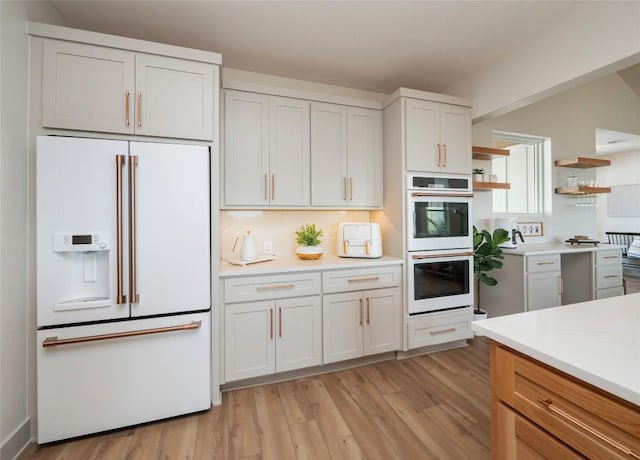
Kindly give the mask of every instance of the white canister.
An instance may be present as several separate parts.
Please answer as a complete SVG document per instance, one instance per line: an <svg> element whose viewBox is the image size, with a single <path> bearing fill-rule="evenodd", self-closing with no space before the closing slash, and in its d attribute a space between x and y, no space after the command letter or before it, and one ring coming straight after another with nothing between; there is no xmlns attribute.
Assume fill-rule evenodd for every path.
<svg viewBox="0 0 640 460"><path fill-rule="evenodd" d="M249 261L257 259L257 250L256 243L254 235L251 235L250 231L246 231L248 232L242 236L242 244L241 259L244 261Z"/></svg>

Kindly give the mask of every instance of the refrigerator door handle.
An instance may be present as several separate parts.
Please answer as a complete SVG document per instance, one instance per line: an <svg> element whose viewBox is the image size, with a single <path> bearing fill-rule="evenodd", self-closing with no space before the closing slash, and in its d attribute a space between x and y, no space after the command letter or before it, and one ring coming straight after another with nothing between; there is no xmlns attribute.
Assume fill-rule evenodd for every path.
<svg viewBox="0 0 640 460"><path fill-rule="evenodd" d="M123 214L122 203L123 199L122 180L122 174L123 166L126 162L126 156L120 154L116 156L116 212L117 256L117 304L122 304L126 303L126 296L123 292Z"/></svg>
<svg viewBox="0 0 640 460"><path fill-rule="evenodd" d="M131 154L129 164L129 208L130 230L130 290L129 295L131 304L139 302L139 295L137 292L137 282L136 271L137 267L136 252L136 169L138 162L138 156L132 155Z"/></svg>

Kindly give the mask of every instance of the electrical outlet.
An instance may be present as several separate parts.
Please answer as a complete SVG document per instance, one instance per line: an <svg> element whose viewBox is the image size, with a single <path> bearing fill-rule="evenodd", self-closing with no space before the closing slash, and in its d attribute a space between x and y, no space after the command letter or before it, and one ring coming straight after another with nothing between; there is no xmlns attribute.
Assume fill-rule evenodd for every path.
<svg viewBox="0 0 640 460"><path fill-rule="evenodd" d="M264 241L263 246L263 250L264 254L270 255L273 254L273 248L272 241Z"/></svg>

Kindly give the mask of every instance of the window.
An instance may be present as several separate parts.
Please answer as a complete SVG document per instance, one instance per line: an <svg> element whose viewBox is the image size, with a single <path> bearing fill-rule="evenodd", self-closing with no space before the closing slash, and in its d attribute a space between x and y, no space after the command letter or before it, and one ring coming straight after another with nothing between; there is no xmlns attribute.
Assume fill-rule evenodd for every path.
<svg viewBox="0 0 640 460"><path fill-rule="evenodd" d="M510 190L494 190L492 194L493 200L493 213L539 215L550 212L550 192L545 190L545 184L550 184L550 140L533 136L493 131L493 146L499 148L510 150L510 156L492 159L491 172L510 183Z"/></svg>

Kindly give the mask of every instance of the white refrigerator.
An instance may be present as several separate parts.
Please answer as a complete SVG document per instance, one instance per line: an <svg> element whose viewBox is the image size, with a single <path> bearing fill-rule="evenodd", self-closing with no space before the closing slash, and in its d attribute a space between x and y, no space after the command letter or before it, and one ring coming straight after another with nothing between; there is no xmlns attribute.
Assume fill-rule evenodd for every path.
<svg viewBox="0 0 640 460"><path fill-rule="evenodd" d="M38 443L44 443L207 409L211 403L211 283L210 154L207 146L201 146L48 136L37 137L36 183L37 191L37 385Z"/></svg>

